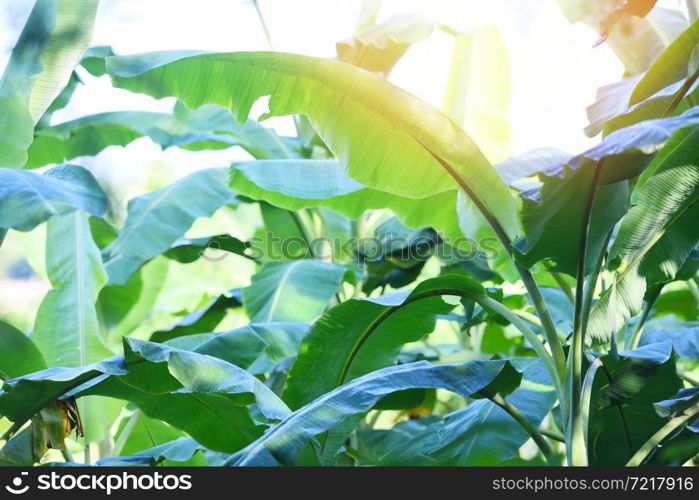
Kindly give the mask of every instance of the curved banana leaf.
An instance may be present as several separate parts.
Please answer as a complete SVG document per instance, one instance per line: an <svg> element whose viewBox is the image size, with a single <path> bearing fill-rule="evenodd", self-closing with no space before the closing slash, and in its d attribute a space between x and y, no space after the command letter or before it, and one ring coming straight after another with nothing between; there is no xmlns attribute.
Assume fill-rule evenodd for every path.
<svg viewBox="0 0 699 500"><path fill-rule="evenodd" d="M438 388L447 390L467 398L483 390L509 395L519 384L522 375L515 370L508 361L493 361L473 361L468 363L436 366L424 361L386 368L367 374L329 392L291 414L269 430L260 438L230 458L225 465L250 466L292 464L309 440L354 416L366 412L384 396L399 391L418 388Z"/></svg>
<svg viewBox="0 0 699 500"><path fill-rule="evenodd" d="M0 83L0 163L2 167L21 167L27 159L26 151L33 139L34 126L70 79L71 74L89 43L99 0L73 1L37 0L15 46Z"/></svg>
<svg viewBox="0 0 699 500"><path fill-rule="evenodd" d="M472 402L463 409L450 413L439 419L426 419L426 424L421 424L424 418L399 423L390 430L374 430L364 431L360 435L373 458L371 465L409 464L414 465L498 465L516 455L518 450L530 437L506 412L489 400L484 399ZM514 367L522 373L522 383L506 400L516 408L534 425L538 427L554 405L556 396L547 371L538 360L530 358L510 359Z"/></svg>
<svg viewBox="0 0 699 500"><path fill-rule="evenodd" d="M46 368L46 363L41 353L29 337L19 330L10 324L4 321L0 321L0 379L5 380L41 370Z"/></svg>
<svg viewBox="0 0 699 500"><path fill-rule="evenodd" d="M338 290L347 271L345 267L338 264L306 259L292 261L272 262L264 263L259 272L253 276L251 285L242 291L243 305L252 322L304 322L312 320L320 315Z"/></svg>
<svg viewBox="0 0 699 500"><path fill-rule="evenodd" d="M259 380L242 369L216 358L135 339L124 339L125 356L120 356L80 368L53 368L8 381L3 386L0 396L0 414L15 422L23 423L48 403L60 397L98 395L131 401L149 417L162 420L186 432L210 449L231 452L241 448L262 433L263 428L254 421L246 407L255 402L264 417L271 419L281 419L290 412L280 399Z"/></svg>
<svg viewBox="0 0 699 500"><path fill-rule="evenodd" d="M238 145L257 158L300 157L299 146L292 138L280 137L274 132L252 121L241 125L236 122L228 111L215 105L204 106L193 111L178 102L173 113L164 113L133 111L111 112L92 115L37 130L35 139L28 151L28 160L24 168L34 168L52 163L58 163L81 156L95 155L110 145L124 146L141 137L147 136L163 148L176 147L193 150L225 148Z"/></svg>
<svg viewBox="0 0 699 500"><path fill-rule="evenodd" d="M417 200L388 193L366 187L346 175L339 162L331 160L264 160L252 162L235 162L231 168L230 186L235 192L253 199L264 201L287 210L294 210L322 206L336 211L355 220L366 210L385 208L391 209L407 226L414 228L432 226L453 242L463 237L456 212L456 192L448 191Z"/></svg>
<svg viewBox="0 0 699 500"><path fill-rule="evenodd" d="M646 121L614 132L604 139L601 143L564 164L543 172L543 185L539 190L523 193L524 198L522 218L526 236L517 242L521 260L529 266L542 259L549 258L556 262L555 270L575 276L578 258L578 252L570 252L571 248L578 248L582 233L583 216L590 198L590 191L594 190L590 230L586 246L586 272L590 271L592 265L602 251L602 246L609 232L626 211L628 200L628 185L626 180L637 176L649 162L652 154L667 142L676 131L699 125L699 108L694 108L678 117ZM601 160L599 179L594 186L596 167Z"/></svg>
<svg viewBox="0 0 699 500"><path fill-rule="evenodd" d="M81 210L102 218L107 208L106 196L90 172L81 167L73 165L63 165L54 168L42 175L17 169L0 168L0 227L28 231L56 215L67 214L76 210Z"/></svg>
<svg viewBox="0 0 699 500"><path fill-rule="evenodd" d="M596 339L604 341L626 321L641 310L643 297L649 285L671 281L693 250L699 237L699 228L696 223L699 212L699 151L696 146L699 135L698 129L670 144L671 148L659 154L657 163L651 166L652 174L637 189L635 205L623 219L616 239L610 251L610 257L623 264L617 273L613 285L603 292L591 311L587 333Z"/></svg>
<svg viewBox="0 0 699 500"><path fill-rule="evenodd" d="M699 20L697 20L675 39L665 51L655 60L641 80L636 86L628 101L630 105L636 104L650 97L675 82L687 76L689 59L693 51L699 42Z"/></svg>
<svg viewBox="0 0 699 500"><path fill-rule="evenodd" d="M532 184L537 181L530 181L528 186L526 178L532 177L544 171L548 171L568 162L574 155L552 148L539 148L511 158L495 165L496 170L503 180L510 186L515 187L521 191L525 191L534 187Z"/></svg>
<svg viewBox="0 0 699 500"><path fill-rule="evenodd" d="M675 113L686 111L699 93L696 81L697 69L693 61L699 41L699 23L695 22L673 41L669 47L656 59L646 73L631 77L614 84L602 87L598 91L597 102L587 109L591 124L585 131L591 136L602 130L608 133L644 120L661 117L666 113L671 105L676 107Z"/></svg>
<svg viewBox="0 0 699 500"><path fill-rule="evenodd" d="M348 175L368 187L409 198L421 198L458 188L454 178L510 239L519 233L515 202L508 189L471 139L443 114L374 74L341 62L283 53L241 53L213 54L166 52L107 58L107 68L116 86L158 97L174 95L191 107L215 103L230 109L239 120L246 119L253 104L261 97L270 95L268 116L303 114L308 116L321 138L337 156Z"/></svg>
<svg viewBox="0 0 699 500"><path fill-rule="evenodd" d="M242 256L246 256L245 251L250 245L228 234L221 234L214 236L190 239L186 238L181 238L175 241L171 247L163 253L164 257L174 260L180 263L191 263L207 255L207 252L226 252ZM218 255L210 258L218 259Z"/></svg>
<svg viewBox="0 0 699 500"><path fill-rule="evenodd" d="M253 323L229 332L200 336L197 345L190 347L192 351L219 358L246 369L252 365L263 353L273 362L278 362L297 355L302 341L310 326L304 323L278 322L276 323Z"/></svg>
<svg viewBox="0 0 699 500"><path fill-rule="evenodd" d="M245 369L254 374L262 374L271 372L278 363L284 360L288 360L298 354L301 342L309 328L309 324L301 323L281 322L277 323L253 323L227 332L195 334L180 337L167 341L167 345L176 348L196 352L218 358Z"/></svg>
<svg viewBox="0 0 699 500"><path fill-rule="evenodd" d="M624 463L632 456L634 452L664 424L664 420L656 414L654 404L659 401L672 398L683 385L676 372L671 343L665 342L645 346L636 350L619 353L619 357L608 355L602 358L605 369L597 371L592 389L588 426L588 455L590 465L608 465Z"/></svg>
<svg viewBox="0 0 699 500"><path fill-rule="evenodd" d="M434 330L437 315L448 313L455 307L442 301L441 295L456 295L470 297L486 295L483 287L465 276L452 275L435 278L421 282L412 292L401 292L370 299L351 299L331 309L315 322L302 344L299 355L290 372L283 398L292 409L296 409L310 402L344 383L370 372L394 364L404 344L420 340Z"/></svg>
<svg viewBox="0 0 699 500"><path fill-rule="evenodd" d="M227 187L227 170L222 168L214 168L197 171L163 188L129 200L127 218L116 240L103 250L105 267L109 275L109 284L126 284L130 276L144 263L169 249L172 244L185 233L197 218L209 216L224 205L235 201L233 194Z"/></svg>
<svg viewBox="0 0 699 500"><path fill-rule="evenodd" d="M672 84L658 92L649 98L625 109L605 123L604 128L605 134L646 120L659 118L666 115L672 109L672 115L678 115L689 110L699 94L699 82L695 81L687 90L686 85L692 83L686 79ZM676 99L682 100L676 103Z"/></svg>
<svg viewBox="0 0 699 500"><path fill-rule="evenodd" d="M589 137L593 137L606 129L606 124L610 121L627 111L629 107L628 103L633 90L643 76L643 74L633 75L616 82L602 86L597 89L595 102L586 108L586 112L589 123L585 130L585 134Z"/></svg>

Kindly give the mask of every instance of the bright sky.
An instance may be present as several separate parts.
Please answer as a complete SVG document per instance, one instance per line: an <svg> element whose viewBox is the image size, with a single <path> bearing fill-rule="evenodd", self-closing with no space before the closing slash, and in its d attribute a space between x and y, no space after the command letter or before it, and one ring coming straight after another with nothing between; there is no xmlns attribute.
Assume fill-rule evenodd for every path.
<svg viewBox="0 0 699 500"><path fill-rule="evenodd" d="M478 25L497 25L507 40L512 71L511 150L517 154L542 146L551 146L571 152L579 152L596 142L584 136L582 129L587 123L584 107L593 102L597 87L620 79L624 68L607 46L591 48L598 36L582 24L570 25L553 0L386 0L380 12L380 20L396 14L421 13L464 33ZM266 50L268 46L252 2L247 0L102 0L94 33L93 45L111 45L119 54L172 49L201 49L221 51ZM335 42L352 36L363 0L259 0L275 49L333 58ZM391 76L392 82L441 108L454 38L437 31L432 37L415 45L397 65ZM111 88L106 77L97 79L86 75L88 85L79 89L69 107L54 115L54 121L62 121L95 112L126 109L169 110L173 101L158 101ZM100 155L105 171L120 162L140 163L154 155L183 169L192 161L192 153L170 151L163 153L143 139L121 151L110 150ZM0 5L0 67L4 66L7 56L32 5L32 0L11 0ZM203 162L221 166L233 159L229 150L204 156L197 152L198 167ZM291 133L287 122L280 120L273 123L282 132ZM681 0L661 0L660 5L677 8Z"/></svg>

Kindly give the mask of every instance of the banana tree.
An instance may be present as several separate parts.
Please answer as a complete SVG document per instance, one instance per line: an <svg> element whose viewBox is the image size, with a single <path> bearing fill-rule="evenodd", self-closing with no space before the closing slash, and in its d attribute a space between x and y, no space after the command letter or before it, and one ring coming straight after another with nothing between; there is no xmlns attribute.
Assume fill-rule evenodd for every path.
<svg viewBox="0 0 699 500"><path fill-rule="evenodd" d="M85 433L86 450L99 451L99 466L128 458L144 463L207 463L211 465L369 465L498 464L514 458L529 438L537 448L535 459L553 465L683 464L696 454L699 399L692 371L696 369L698 279L699 109L693 105L696 76L696 22L662 52L622 101L590 118L605 134L596 146L576 155L543 149L493 165L490 159L506 157L507 134L490 134L476 96L458 94L475 69L457 67L472 60L476 44L502 56L503 42L491 28L456 35L454 64L443 112L390 83L385 77L395 61L439 24L405 18L370 28L338 46L341 61L277 52L160 52L115 57L110 50L77 50L71 66L109 75L115 88L178 101L172 113L121 112L96 115L57 125L33 120L33 141L6 140L0 146L0 185L0 229L27 232L47 222L46 270L52 289L43 300L30 336L0 321L3 439L0 464L44 462L47 449L64 449L64 461L75 462L66 443L73 428ZM242 147L254 160L196 172L129 200L123 222L110 214L113 194L86 169L70 164L36 170L145 136L162 146L194 150ZM295 115L298 137L283 137L248 117L255 102L268 97L268 117ZM212 268L224 288L208 288L176 312L182 290L204 280ZM248 280L238 284L221 270L230 261L234 270L253 269ZM243 213L258 222L246 235L234 226ZM190 234L203 217L216 229L205 236ZM507 71L506 56L482 71ZM51 11L51 2L38 2L33 17ZM371 54L372 66L347 52ZM506 103L490 117L502 124ZM369 236L382 244L377 252L364 243ZM17 102L26 103L31 89L23 89ZM486 156L468 133L485 142Z"/></svg>

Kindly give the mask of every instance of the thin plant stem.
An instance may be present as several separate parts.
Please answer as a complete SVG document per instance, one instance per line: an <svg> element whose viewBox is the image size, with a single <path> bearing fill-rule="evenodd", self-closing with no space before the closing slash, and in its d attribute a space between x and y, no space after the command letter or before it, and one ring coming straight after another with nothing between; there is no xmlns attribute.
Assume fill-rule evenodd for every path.
<svg viewBox="0 0 699 500"><path fill-rule="evenodd" d="M550 444L538 429L515 407L500 395L483 391L480 393L486 397L506 412L527 432L543 454L549 464L555 464L556 458Z"/></svg>
<svg viewBox="0 0 699 500"><path fill-rule="evenodd" d="M587 245L589 237L593 204L604 161L597 162L589 188L588 196L582 221L582 229L579 241L574 314L574 329L571 343L570 360L570 386L569 427L568 431L569 439L567 450L569 465L587 465L587 458L582 407L582 382L583 378L582 369L586 320L585 313L585 276L587 256Z"/></svg>
<svg viewBox="0 0 699 500"><path fill-rule="evenodd" d="M562 345L549 311L538 286L530 272L518 263L512 251L512 244L508 235L498 220L487 208L484 203L454 169L450 164L425 145L420 143L423 148L435 159L456 182L463 191L475 205L493 230L500 241L521 278L540 319L556 367L560 378L564 376L566 363Z"/></svg>
<svg viewBox="0 0 699 500"><path fill-rule="evenodd" d="M643 329L644 326L652 311L654 305L662 290L662 285L658 285L653 289L644 306L641 316L636 324L628 346L629 349L635 349L638 347Z"/></svg>
<svg viewBox="0 0 699 500"><path fill-rule="evenodd" d="M61 453L66 463L75 463L74 457L73 456L71 452L66 448L66 449L61 450Z"/></svg>
<svg viewBox="0 0 699 500"><path fill-rule="evenodd" d="M266 23L261 9L258 0L251 0L256 10L258 18L262 27L270 50L274 50L274 45L272 41L271 35Z"/></svg>
<svg viewBox="0 0 699 500"><path fill-rule="evenodd" d="M668 106L662 115L662 119L663 118L670 116L677 108L681 102L685 95L691 88L699 77L699 69L687 78L687 79L682 86L677 92Z"/></svg>
<svg viewBox="0 0 699 500"><path fill-rule="evenodd" d="M515 313L499 302L489 297L484 297L477 300L482 306L490 308L510 321L523 335L530 344L547 369L554 383L559 399L563 398L562 382L557 370L553 359L537 336Z"/></svg>
<svg viewBox="0 0 699 500"><path fill-rule="evenodd" d="M581 402L584 424L583 431L585 443L589 442L589 434L588 430L589 412L591 399L592 389L596 373L599 368L602 367L602 363L600 359L596 358L589 367L587 372L583 381Z"/></svg>
<svg viewBox="0 0 699 500"><path fill-rule="evenodd" d="M119 456L122 452L125 445L132 433L140 419L142 414L138 409L129 417L129 421L127 422L118 438L112 451L112 456Z"/></svg>
<svg viewBox="0 0 699 500"><path fill-rule="evenodd" d="M545 266L549 272L552 278L555 280L559 287L567 297L571 304L574 304L574 294L572 289L563 276L559 273L552 271L553 266L549 263L545 263Z"/></svg>

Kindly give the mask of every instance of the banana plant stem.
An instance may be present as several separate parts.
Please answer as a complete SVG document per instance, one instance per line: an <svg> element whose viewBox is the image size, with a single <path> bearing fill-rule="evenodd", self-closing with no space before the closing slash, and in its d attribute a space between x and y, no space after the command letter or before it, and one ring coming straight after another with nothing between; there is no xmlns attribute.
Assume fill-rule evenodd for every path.
<svg viewBox="0 0 699 500"><path fill-rule="evenodd" d="M481 394L488 398L495 404L506 412L527 432L543 454L549 464L555 464L556 458L550 444L542 434L522 413L499 394L488 393L482 390Z"/></svg>
<svg viewBox="0 0 699 500"><path fill-rule="evenodd" d="M533 306L536 310L542 325L551 354L558 373L558 377L562 380L565 375L566 358L554 324L539 288L530 272L519 264L513 259L514 264L526 288Z"/></svg>
<svg viewBox="0 0 699 500"><path fill-rule="evenodd" d="M488 209L484 203L454 169L451 164L432 151L429 147L420 143L423 148L435 159L456 182L462 190L474 204L492 229L510 258L518 273L540 318L544 332L560 378L565 374L565 357L563 349L549 311L537 284L529 270L520 265L513 253L511 239L499 221Z"/></svg>
<svg viewBox="0 0 699 500"><path fill-rule="evenodd" d="M263 15L258 0L251 0L256 10L259 20L264 32L266 40L270 49L270 50L274 50L274 45L272 41L271 35L269 31Z"/></svg>
<svg viewBox="0 0 699 500"><path fill-rule="evenodd" d="M560 432L548 429L541 428L539 431L541 434L553 440L561 443L565 443L565 439L564 437Z"/></svg>
<svg viewBox="0 0 699 500"><path fill-rule="evenodd" d="M478 298L478 301L482 306L490 308L511 322L523 335L530 344L547 369L555 386L559 400L564 397L562 381L553 359L537 336L515 313L499 302L489 297Z"/></svg>
<svg viewBox="0 0 699 500"><path fill-rule="evenodd" d="M571 304L574 304L574 294L572 289L563 276L559 273L552 271L553 266L549 263L545 263L545 266L551 276L556 282L563 293L564 293Z"/></svg>
<svg viewBox="0 0 699 500"><path fill-rule="evenodd" d="M641 316L636 324L628 346L629 349L636 349L638 346L644 326L652 311L652 309L663 288L660 284L652 291L645 304Z"/></svg>
<svg viewBox="0 0 699 500"><path fill-rule="evenodd" d="M512 312L521 318L530 323L540 328L541 328L542 324L538 317L526 311L520 310L513 310Z"/></svg>
<svg viewBox="0 0 699 500"><path fill-rule="evenodd" d="M582 364L584 352L584 342L587 319L586 314L586 306L588 315L591 301L585 299L585 276L587 257L587 247L590 231L593 204L604 161L597 162L590 184L585 211L583 215L581 232L578 250L574 315L574 327L570 352L570 385L569 428L567 429L568 443L567 449L569 465L575 465L582 466L587 465L587 454L584 430L582 399L582 389L583 381ZM592 296L597 278L597 271L593 273L595 280L588 283L588 296ZM602 263L602 256L596 262Z"/></svg>

